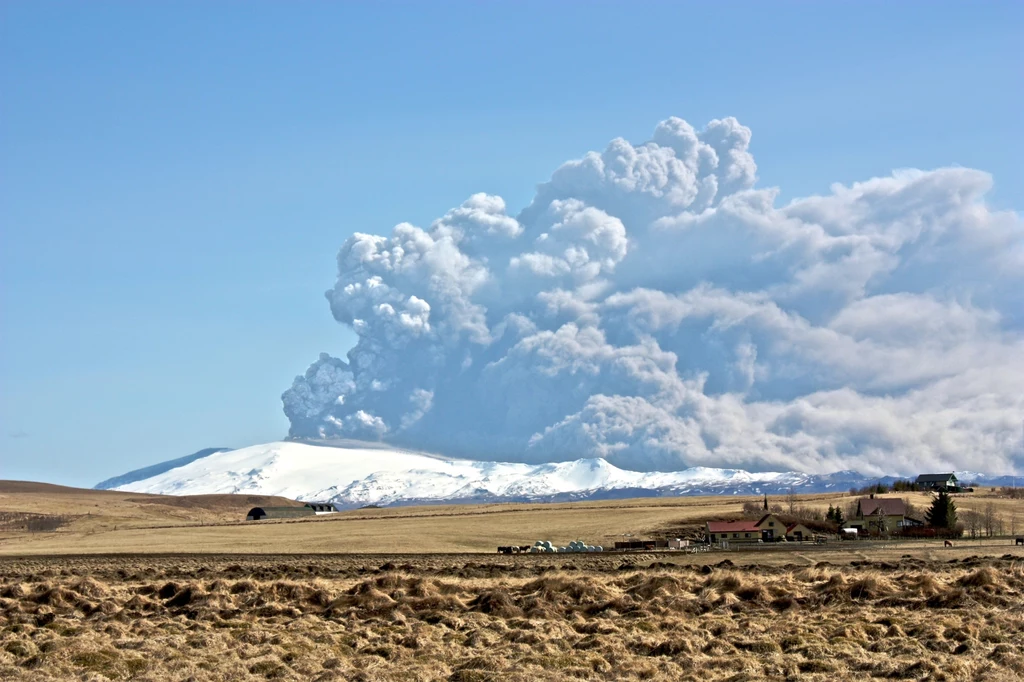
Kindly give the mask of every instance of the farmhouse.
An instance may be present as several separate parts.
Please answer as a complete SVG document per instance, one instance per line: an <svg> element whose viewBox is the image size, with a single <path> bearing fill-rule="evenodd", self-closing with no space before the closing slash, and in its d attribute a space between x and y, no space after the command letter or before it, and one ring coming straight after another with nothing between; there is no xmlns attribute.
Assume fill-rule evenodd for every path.
<svg viewBox="0 0 1024 682"><path fill-rule="evenodd" d="M786 536L786 525L772 514L768 514L756 521L748 520L715 522L710 520L706 525L706 536L711 543L727 541L736 543L764 541L768 543Z"/></svg>
<svg viewBox="0 0 1024 682"><path fill-rule="evenodd" d="M877 498L873 497L858 499L857 508L855 514L845 525L849 528L864 529L870 532L889 533L898 531L906 527L919 526L924 525L921 521L907 516L907 510L905 502L901 499L895 498Z"/></svg>
<svg viewBox="0 0 1024 682"><path fill-rule="evenodd" d="M314 510L308 506L267 507L254 507L247 513L246 520L252 521L256 521L264 519L289 518L310 517L315 515Z"/></svg>
<svg viewBox="0 0 1024 682"><path fill-rule="evenodd" d="M957 477L952 473L947 474L922 474L918 476L916 483L920 489L927 490L943 490L947 492L958 492L960 487Z"/></svg>

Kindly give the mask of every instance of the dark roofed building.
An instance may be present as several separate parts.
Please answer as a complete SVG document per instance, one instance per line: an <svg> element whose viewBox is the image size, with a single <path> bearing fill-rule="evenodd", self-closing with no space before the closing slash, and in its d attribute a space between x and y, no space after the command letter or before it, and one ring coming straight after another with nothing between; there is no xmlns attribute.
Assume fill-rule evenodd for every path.
<svg viewBox="0 0 1024 682"><path fill-rule="evenodd" d="M770 542L785 536L786 526L776 517L772 514L766 514L758 520L716 521L710 521L706 523L707 538L709 542L756 542L761 541Z"/></svg>
<svg viewBox="0 0 1024 682"><path fill-rule="evenodd" d="M246 520L255 521L264 519L309 517L315 515L314 510L307 506L283 506L281 507L255 507L250 510L247 515Z"/></svg>
<svg viewBox="0 0 1024 682"><path fill-rule="evenodd" d="M312 509L316 514L325 513L331 513L339 511L333 502L306 502L305 506Z"/></svg>
<svg viewBox="0 0 1024 682"><path fill-rule="evenodd" d="M906 506L903 500L898 498L874 498L872 499L862 499L858 501L857 517L878 516L899 516L901 517L906 515Z"/></svg>
<svg viewBox="0 0 1024 682"><path fill-rule="evenodd" d="M922 474L917 477L916 484L921 488L927 490L944 490L948 492L959 491L959 482L956 476L952 472L947 474Z"/></svg>
<svg viewBox="0 0 1024 682"><path fill-rule="evenodd" d="M904 500L897 498L880 498L873 497L859 499L854 517L847 521L846 526L850 528L864 529L881 533L895 532L906 527L923 525L921 521L907 516L907 508Z"/></svg>

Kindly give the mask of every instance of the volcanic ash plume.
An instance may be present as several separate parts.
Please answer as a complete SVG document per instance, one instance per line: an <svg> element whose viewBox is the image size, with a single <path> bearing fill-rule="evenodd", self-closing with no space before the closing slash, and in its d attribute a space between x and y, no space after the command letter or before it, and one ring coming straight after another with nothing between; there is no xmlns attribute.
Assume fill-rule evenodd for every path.
<svg viewBox="0 0 1024 682"><path fill-rule="evenodd" d="M964 469L1006 473L1024 463L1020 448L1024 395L1024 220L1015 212L994 210L984 199L993 182L988 174L972 169L905 170L777 207L777 189L756 187L756 165L748 149L752 132L733 118L712 121L700 132L678 117L659 123L650 141L636 146L622 139L561 166L516 217L499 197L478 193L425 228L402 222L387 237L356 232L339 250L337 283L327 294L333 316L359 336L346 361L324 354L282 395L293 437L375 439L475 459L541 462L600 455L623 469L673 470L696 465L821 472L853 468L869 474Z"/></svg>

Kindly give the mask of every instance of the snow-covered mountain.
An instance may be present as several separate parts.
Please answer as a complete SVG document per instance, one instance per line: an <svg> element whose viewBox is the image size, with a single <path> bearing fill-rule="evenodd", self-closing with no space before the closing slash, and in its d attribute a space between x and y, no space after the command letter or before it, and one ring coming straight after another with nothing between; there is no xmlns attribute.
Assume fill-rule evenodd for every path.
<svg viewBox="0 0 1024 682"><path fill-rule="evenodd" d="M94 487L98 489L112 489L156 476L169 470L183 466L195 460L220 452L229 450L229 448L206 448L190 455L134 470L101 482Z"/></svg>
<svg viewBox="0 0 1024 682"><path fill-rule="evenodd" d="M620 469L599 458L536 465L454 459L369 443L345 442L329 445L294 442L275 442L233 450L209 450L103 481L97 488L164 494L244 493L281 496L305 500L332 501L342 507L450 502L521 501L547 501L704 494L777 494L791 489L801 492L840 491L878 481L851 471L821 476L789 472L753 473L741 470L697 467L675 472L642 473Z"/></svg>

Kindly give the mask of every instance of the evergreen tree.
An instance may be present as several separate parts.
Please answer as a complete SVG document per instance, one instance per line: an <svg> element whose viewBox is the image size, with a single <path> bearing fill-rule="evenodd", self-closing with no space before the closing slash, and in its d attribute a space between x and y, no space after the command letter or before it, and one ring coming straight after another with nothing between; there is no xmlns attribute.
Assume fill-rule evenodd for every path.
<svg viewBox="0 0 1024 682"><path fill-rule="evenodd" d="M957 521L957 513L955 504L945 491L939 491L925 515L926 521L928 525L936 528L949 529L955 529Z"/></svg>
<svg viewBox="0 0 1024 682"><path fill-rule="evenodd" d="M830 504L826 517L827 520L832 522L841 527L845 520L842 511L839 507L835 507Z"/></svg>
<svg viewBox="0 0 1024 682"><path fill-rule="evenodd" d="M768 499L767 501L767 496L765 493L764 497L763 508L764 512L769 510Z"/></svg>

